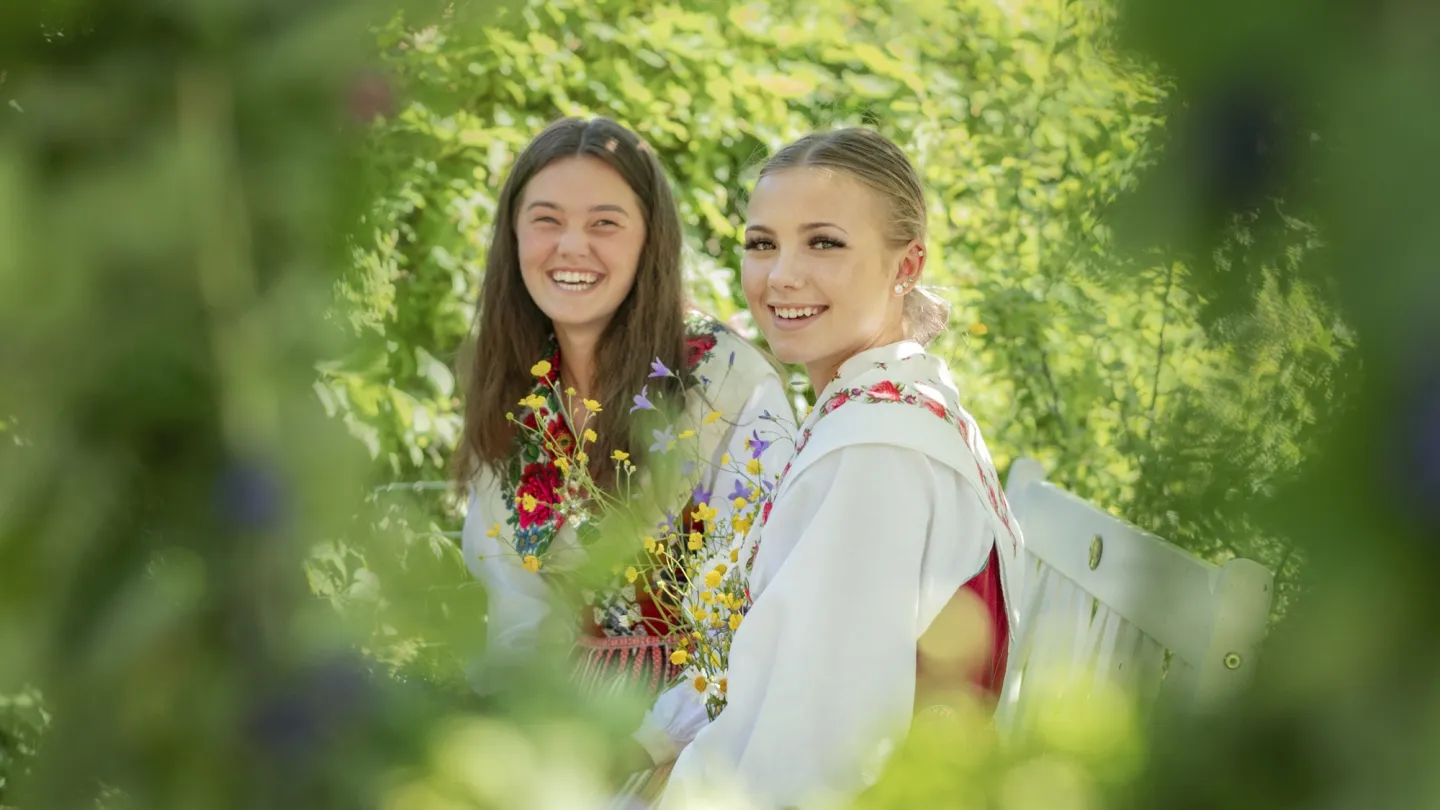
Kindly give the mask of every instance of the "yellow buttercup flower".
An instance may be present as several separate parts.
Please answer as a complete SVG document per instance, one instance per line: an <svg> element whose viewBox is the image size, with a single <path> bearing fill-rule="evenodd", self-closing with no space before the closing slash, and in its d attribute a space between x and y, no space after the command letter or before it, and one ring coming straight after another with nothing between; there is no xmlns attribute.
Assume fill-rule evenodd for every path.
<svg viewBox="0 0 1440 810"><path fill-rule="evenodd" d="M732 613L729 619L729 626L732 631L736 631L740 625L742 620L742 614L738 613Z"/></svg>
<svg viewBox="0 0 1440 810"><path fill-rule="evenodd" d="M714 599L714 594L711 590L706 590L701 592L699 597L701 601L707 604L711 603ZM707 586L709 583L707 578L707 580ZM711 587L715 587L712 584Z"/></svg>
<svg viewBox="0 0 1440 810"><path fill-rule="evenodd" d="M638 577L638 570L633 566L628 566L625 571L625 577L628 582L634 583Z"/></svg>
<svg viewBox="0 0 1440 810"><path fill-rule="evenodd" d="M732 564L738 563L739 549L732 549L730 553L730 560Z"/></svg>
<svg viewBox="0 0 1440 810"><path fill-rule="evenodd" d="M683 650L677 650L672 653L669 660L674 666L684 666L687 662L689 658L688 652L682 649Z"/></svg>
<svg viewBox="0 0 1440 810"><path fill-rule="evenodd" d="M584 407L589 411L593 413L599 413L602 409L600 403L592 399L584 399L583 402Z"/></svg>
<svg viewBox="0 0 1440 810"><path fill-rule="evenodd" d="M720 572L712 570L706 574L704 580L707 587L711 588L715 588L719 586L722 580L723 576ZM710 590L704 593L709 594Z"/></svg>
<svg viewBox="0 0 1440 810"><path fill-rule="evenodd" d="M969 326L969 332L973 335L978 336L982 336L988 333L988 328L986 324L977 321Z"/></svg>
<svg viewBox="0 0 1440 810"><path fill-rule="evenodd" d="M551 362L543 360L532 366L530 371L534 376L543 378L549 374L552 368Z"/></svg>
<svg viewBox="0 0 1440 810"><path fill-rule="evenodd" d="M721 412L717 411L712 411L703 418L703 422L706 424L710 424L720 419L722 416Z"/></svg>
<svg viewBox="0 0 1440 810"><path fill-rule="evenodd" d="M743 497L737 497L733 502L733 508L736 510L744 509L748 504L747 500Z"/></svg>
<svg viewBox="0 0 1440 810"><path fill-rule="evenodd" d="M526 493L521 499L521 507L524 512L533 512L538 505L538 501L533 495Z"/></svg>
<svg viewBox="0 0 1440 810"><path fill-rule="evenodd" d="M491 528L487 532L487 537L496 538L500 536L501 529L499 523L494 523Z"/></svg>
<svg viewBox="0 0 1440 810"><path fill-rule="evenodd" d="M647 536L643 538L643 545L647 552L652 553L656 551L658 544L654 537Z"/></svg>
<svg viewBox="0 0 1440 810"><path fill-rule="evenodd" d="M565 388L565 394L572 397L576 395L577 391L573 386Z"/></svg>
<svg viewBox="0 0 1440 810"><path fill-rule="evenodd" d="M689 550L700 550L702 547L703 536L698 532L692 532L689 536L687 546Z"/></svg>
<svg viewBox="0 0 1440 810"><path fill-rule="evenodd" d="M546 399L536 394L531 394L519 401L519 405L530 408L533 410L541 408L546 404Z"/></svg>
<svg viewBox="0 0 1440 810"><path fill-rule="evenodd" d="M597 433L592 429L587 429L583 433L584 439L588 442L595 442L599 439Z"/></svg>
<svg viewBox="0 0 1440 810"><path fill-rule="evenodd" d="M687 429L679 433L677 437L679 439L687 439L696 436L696 431Z"/></svg>
<svg viewBox="0 0 1440 810"><path fill-rule="evenodd" d="M723 563L717 563L714 570L723 576L729 568Z"/></svg>
<svg viewBox="0 0 1440 810"><path fill-rule="evenodd" d="M758 501L762 493L761 492L760 488L757 487L751 490L750 497L750 501Z"/></svg>
<svg viewBox="0 0 1440 810"><path fill-rule="evenodd" d="M746 471L753 475L758 475L763 471L763 467L758 458L752 458L746 465Z"/></svg>
<svg viewBox="0 0 1440 810"><path fill-rule="evenodd" d="M708 686L708 682L704 676L697 676L693 683L694 687L697 692L704 692Z"/></svg>
<svg viewBox="0 0 1440 810"><path fill-rule="evenodd" d="M526 570L532 573L537 573L541 566L541 562L539 558L534 555L527 555L522 562L522 567Z"/></svg>
<svg viewBox="0 0 1440 810"><path fill-rule="evenodd" d="M700 503L692 514L692 518L698 521L707 522L714 520L718 514L717 510L709 506L708 503Z"/></svg>
<svg viewBox="0 0 1440 810"><path fill-rule="evenodd" d="M732 528L742 536L750 531L751 523L751 519L743 516L732 518Z"/></svg>
<svg viewBox="0 0 1440 810"><path fill-rule="evenodd" d="M588 464L589 459L587 454L583 452L576 453L575 459L576 463L583 465Z"/></svg>
<svg viewBox="0 0 1440 810"><path fill-rule="evenodd" d="M722 454L719 465L724 466L729 464L731 459L730 455L728 453Z"/></svg>
<svg viewBox="0 0 1440 810"><path fill-rule="evenodd" d="M564 475L568 475L570 468L570 460L564 457L555 458L554 464Z"/></svg>
<svg viewBox="0 0 1440 810"><path fill-rule="evenodd" d="M615 450L612 454L612 459L616 461L624 461L629 458L629 454L622 450Z"/></svg>

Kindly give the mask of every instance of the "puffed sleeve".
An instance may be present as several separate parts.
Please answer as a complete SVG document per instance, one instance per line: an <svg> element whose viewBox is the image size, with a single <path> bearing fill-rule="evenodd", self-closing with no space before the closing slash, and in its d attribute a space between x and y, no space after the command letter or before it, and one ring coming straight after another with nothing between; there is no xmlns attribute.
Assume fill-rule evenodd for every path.
<svg viewBox="0 0 1440 810"><path fill-rule="evenodd" d="M494 478L487 473L482 475L472 493L462 532L462 548L467 565L473 575L483 583L487 593L486 648L482 657L471 663L467 676L475 692L489 695L502 686L497 675L507 666L517 661L532 650L541 624L552 609L549 587L544 578L523 568L515 549L490 533L493 526L504 521L504 515L488 514L501 501L491 489L496 486Z"/></svg>

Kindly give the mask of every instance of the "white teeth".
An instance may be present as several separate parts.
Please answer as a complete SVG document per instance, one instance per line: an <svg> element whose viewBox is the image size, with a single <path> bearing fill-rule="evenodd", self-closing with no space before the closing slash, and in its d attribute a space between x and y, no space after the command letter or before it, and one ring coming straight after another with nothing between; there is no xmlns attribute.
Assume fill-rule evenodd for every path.
<svg viewBox="0 0 1440 810"><path fill-rule="evenodd" d="M778 317L785 319L795 319L808 317L818 314L823 311L824 307L815 307L776 307L775 311Z"/></svg>
<svg viewBox="0 0 1440 810"><path fill-rule="evenodd" d="M599 280L599 275L595 273L572 271L560 271L552 274L552 278L558 283L565 285L573 285L588 286Z"/></svg>

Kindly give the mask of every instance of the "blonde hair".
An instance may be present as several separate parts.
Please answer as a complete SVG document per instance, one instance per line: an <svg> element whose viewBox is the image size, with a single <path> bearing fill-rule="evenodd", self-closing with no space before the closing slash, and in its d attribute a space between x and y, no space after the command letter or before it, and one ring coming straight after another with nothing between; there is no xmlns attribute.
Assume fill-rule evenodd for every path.
<svg viewBox="0 0 1440 810"><path fill-rule="evenodd" d="M760 177L790 168L823 168L844 172L879 195L887 212L886 237L896 247L918 240L923 245L927 223L927 214L922 184L912 164L900 148L881 134L867 128L853 127L808 135L781 149L764 164ZM949 317L949 303L929 290L918 286L905 297L902 316L906 337L925 345L945 330Z"/></svg>

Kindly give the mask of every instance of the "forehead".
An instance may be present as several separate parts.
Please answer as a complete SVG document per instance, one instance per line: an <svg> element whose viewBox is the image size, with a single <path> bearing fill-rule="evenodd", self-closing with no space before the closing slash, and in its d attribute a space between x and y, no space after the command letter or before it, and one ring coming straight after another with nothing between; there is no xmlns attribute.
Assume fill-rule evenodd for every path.
<svg viewBox="0 0 1440 810"><path fill-rule="evenodd" d="M879 228L881 211L876 194L863 184L843 172L821 167L796 167L782 170L762 177L751 196L749 213L753 223L782 228L788 223L823 221L836 223L848 229L870 223Z"/></svg>
<svg viewBox="0 0 1440 810"><path fill-rule="evenodd" d="M576 156L557 160L544 167L530 179L521 195L520 204L522 208L536 201L550 202L563 208L584 210L601 205L618 205L630 211L638 210L638 201L633 191L621 175L605 162L591 156Z"/></svg>

